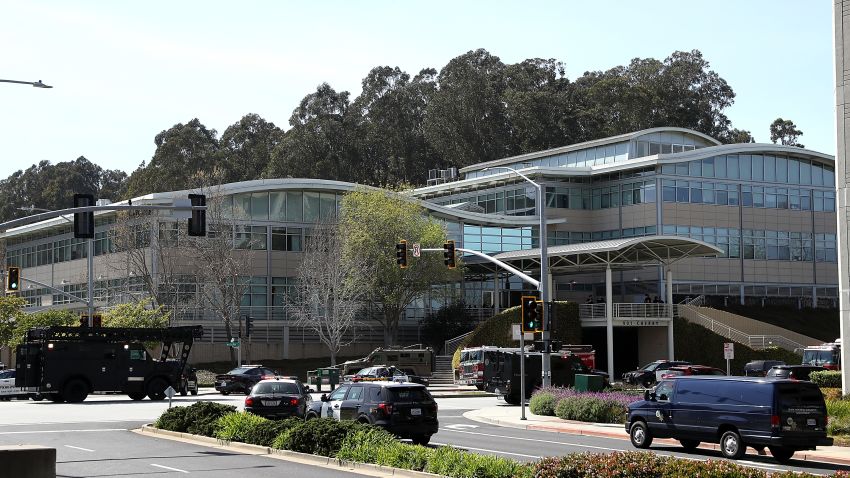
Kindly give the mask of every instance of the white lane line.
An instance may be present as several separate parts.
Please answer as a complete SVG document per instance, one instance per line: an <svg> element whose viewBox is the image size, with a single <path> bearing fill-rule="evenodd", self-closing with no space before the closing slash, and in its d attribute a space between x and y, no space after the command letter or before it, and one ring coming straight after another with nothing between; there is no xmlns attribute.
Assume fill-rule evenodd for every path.
<svg viewBox="0 0 850 478"><path fill-rule="evenodd" d="M57 433L82 432L100 432L123 431L127 431L127 429L121 428L115 428L113 429L80 429L58 430L47 430L25 431L0 432L0 435L27 434Z"/></svg>
<svg viewBox="0 0 850 478"><path fill-rule="evenodd" d="M189 473L188 471L175 468L162 465L155 464L151 464L151 466L160 468L172 471L184 473Z"/></svg>
<svg viewBox="0 0 850 478"><path fill-rule="evenodd" d="M69 445L64 445L65 447L78 450L89 452L94 452L95 450Z"/></svg>
<svg viewBox="0 0 850 478"><path fill-rule="evenodd" d="M443 443L431 442L431 444L441 446L449 446L466 450L478 451L483 452L491 453L499 455L510 455L523 457L535 459L539 459L543 457L541 456L530 455L496 450L476 448L460 445Z"/></svg>
<svg viewBox="0 0 850 478"><path fill-rule="evenodd" d="M506 436L485 433L465 431L441 427L441 430L444 430L456 433L461 433L507 439L512 440L528 441L533 442L553 444L560 445L573 446L577 447L610 451L622 451L621 449L615 448L609 448L598 446L593 446L567 442L536 439L520 437Z"/></svg>

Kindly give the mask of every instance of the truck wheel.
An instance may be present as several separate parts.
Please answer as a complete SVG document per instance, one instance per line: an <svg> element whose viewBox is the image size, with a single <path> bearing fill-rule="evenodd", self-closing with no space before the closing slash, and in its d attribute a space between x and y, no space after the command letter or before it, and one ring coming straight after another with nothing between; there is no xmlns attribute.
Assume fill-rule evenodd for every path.
<svg viewBox="0 0 850 478"><path fill-rule="evenodd" d="M688 452L692 452L693 451L699 446L700 442L701 441L689 439L679 439L680 443L684 449Z"/></svg>
<svg viewBox="0 0 850 478"><path fill-rule="evenodd" d="M730 430L722 434L720 441L720 449L723 456L729 459L740 459L745 455L746 447L741 441L740 435L736 431Z"/></svg>
<svg viewBox="0 0 850 478"><path fill-rule="evenodd" d="M73 379L65 384L63 391L63 396L68 403L79 403L84 401L89 393L88 386L82 379Z"/></svg>
<svg viewBox="0 0 850 478"><path fill-rule="evenodd" d="M128 397L135 401L139 401L143 400L146 396L145 392L130 392L132 393L128 393Z"/></svg>
<svg viewBox="0 0 850 478"><path fill-rule="evenodd" d="M63 396L58 393L54 393L56 394L50 394L49 396L49 400L54 403L62 403L65 401Z"/></svg>
<svg viewBox="0 0 850 478"><path fill-rule="evenodd" d="M190 391L191 395L196 396L198 393L198 389L196 388Z"/></svg>
<svg viewBox="0 0 850 478"><path fill-rule="evenodd" d="M786 464L790 462L795 450L787 448L770 446L769 449L775 460L781 464Z"/></svg>
<svg viewBox="0 0 850 478"><path fill-rule="evenodd" d="M504 398L505 402L511 405L519 405L520 403L520 398L519 396L511 395L505 395Z"/></svg>
<svg viewBox="0 0 850 478"><path fill-rule="evenodd" d="M39 393L34 394L30 395L30 398L34 401L39 402L37 401L42 401L45 397Z"/></svg>
<svg viewBox="0 0 850 478"><path fill-rule="evenodd" d="M643 449L649 448L653 440L653 437L645 422L639 420L633 423L629 431L631 444L632 443L636 448Z"/></svg>
<svg viewBox="0 0 850 478"><path fill-rule="evenodd" d="M165 399L165 390L168 386L168 383L164 379L160 378L153 378L148 385L147 390L147 394L149 398L153 401L159 401Z"/></svg>
<svg viewBox="0 0 850 478"><path fill-rule="evenodd" d="M424 446L428 444L431 438L431 435L418 435L411 438L414 445L420 445Z"/></svg>

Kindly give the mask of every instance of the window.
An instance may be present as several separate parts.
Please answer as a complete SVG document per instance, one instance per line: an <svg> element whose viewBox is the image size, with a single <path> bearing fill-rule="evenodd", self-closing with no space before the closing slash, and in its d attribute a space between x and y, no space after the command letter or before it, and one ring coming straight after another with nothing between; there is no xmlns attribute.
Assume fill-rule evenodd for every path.
<svg viewBox="0 0 850 478"><path fill-rule="evenodd" d="M262 220L269 220L269 193L251 193L251 206L250 215L251 219Z"/></svg>
<svg viewBox="0 0 850 478"><path fill-rule="evenodd" d="M272 250L298 252L302 251L302 228L296 228L272 227Z"/></svg>
<svg viewBox="0 0 850 478"><path fill-rule="evenodd" d="M286 194L286 221L299 222L303 222L303 212L302 208L303 198L302 192L288 192Z"/></svg>
<svg viewBox="0 0 850 478"><path fill-rule="evenodd" d="M350 391L346 399L361 402L363 401L363 390L364 390L362 386L353 386Z"/></svg>

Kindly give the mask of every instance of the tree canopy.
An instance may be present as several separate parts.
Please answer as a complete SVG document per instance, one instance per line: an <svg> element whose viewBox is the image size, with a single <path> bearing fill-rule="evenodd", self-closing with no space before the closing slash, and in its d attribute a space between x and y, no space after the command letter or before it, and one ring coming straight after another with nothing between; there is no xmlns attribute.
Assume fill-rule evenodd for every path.
<svg viewBox="0 0 850 478"><path fill-rule="evenodd" d="M797 128L793 121L789 120L785 120L781 118L777 118L770 126L770 137L773 144L778 142L783 145L796 146L802 148L805 146L797 141L798 137L803 135L803 132Z"/></svg>

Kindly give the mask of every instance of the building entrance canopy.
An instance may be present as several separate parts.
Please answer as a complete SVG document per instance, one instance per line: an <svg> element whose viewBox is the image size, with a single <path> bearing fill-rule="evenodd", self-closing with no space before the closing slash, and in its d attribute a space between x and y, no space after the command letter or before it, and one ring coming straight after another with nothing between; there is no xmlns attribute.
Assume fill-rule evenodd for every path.
<svg viewBox="0 0 850 478"><path fill-rule="evenodd" d="M613 333L615 310L613 300L612 269L632 269L661 264L666 268L666 303L659 307L655 304L639 305L657 308L660 313L647 316L648 309L640 311L641 320L633 320L633 314L625 314L630 317L629 326L667 325L668 359L674 360L673 320L674 308L672 301L672 273L669 265L689 257L704 257L722 255L722 250L705 242L677 236L654 235L548 247L548 277L542 280L551 280L552 275L565 275L574 272L586 272L590 270L605 271L605 285L604 324L607 330L607 367L610 378L614 380ZM492 257L523 271L540 269L540 248L500 253ZM465 265L474 273L498 273L491 264L478 262L475 258L465 258ZM617 309L633 307L638 304L617 304ZM603 306L595 304L590 307Z"/></svg>

